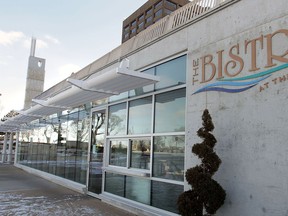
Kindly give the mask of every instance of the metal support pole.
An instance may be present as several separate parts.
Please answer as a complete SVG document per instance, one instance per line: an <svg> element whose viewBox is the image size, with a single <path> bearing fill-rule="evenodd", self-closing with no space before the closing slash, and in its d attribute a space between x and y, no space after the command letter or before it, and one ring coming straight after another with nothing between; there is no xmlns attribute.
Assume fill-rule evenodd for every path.
<svg viewBox="0 0 288 216"><path fill-rule="evenodd" d="M2 162L3 164L6 160L6 156L7 142L7 137L8 135L6 131L4 138L3 146L2 153Z"/></svg>
<svg viewBox="0 0 288 216"><path fill-rule="evenodd" d="M18 161L18 153L19 139L19 131L17 131L16 134L16 143L15 150L14 163L15 165Z"/></svg>
<svg viewBox="0 0 288 216"><path fill-rule="evenodd" d="M7 159L8 163L10 163L12 162L12 157L13 143L13 132L10 132L9 148L8 151L8 161Z"/></svg>

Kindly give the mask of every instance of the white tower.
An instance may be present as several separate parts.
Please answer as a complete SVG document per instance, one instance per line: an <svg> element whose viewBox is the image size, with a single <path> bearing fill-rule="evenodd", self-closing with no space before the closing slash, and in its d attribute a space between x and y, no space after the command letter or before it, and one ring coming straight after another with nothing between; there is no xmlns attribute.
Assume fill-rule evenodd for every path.
<svg viewBox="0 0 288 216"><path fill-rule="evenodd" d="M35 57L36 42L36 38L32 37L31 42L31 47L29 59L28 64L27 76L26 81L26 89L25 94L24 109L27 109L31 107L32 103L32 99L43 92L44 87L45 71L45 59L41 58Z"/></svg>

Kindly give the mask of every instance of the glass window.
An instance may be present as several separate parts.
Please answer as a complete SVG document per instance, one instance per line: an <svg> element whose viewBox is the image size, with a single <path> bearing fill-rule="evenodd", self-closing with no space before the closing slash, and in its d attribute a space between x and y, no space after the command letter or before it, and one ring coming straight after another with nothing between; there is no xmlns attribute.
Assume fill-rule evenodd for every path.
<svg viewBox="0 0 288 216"><path fill-rule="evenodd" d="M147 16L151 15L153 10L152 9L152 8L148 9L146 12L146 16Z"/></svg>
<svg viewBox="0 0 288 216"><path fill-rule="evenodd" d="M134 27L136 26L136 20L134 20L133 22L132 20L131 26Z"/></svg>
<svg viewBox="0 0 288 216"><path fill-rule="evenodd" d="M129 32L130 27L129 26L128 24L124 29L125 32Z"/></svg>
<svg viewBox="0 0 288 216"><path fill-rule="evenodd" d="M126 176L126 190L125 192L126 198L142 203L149 205L150 205L150 200L151 184L150 180L138 178L134 177Z"/></svg>
<svg viewBox="0 0 288 216"><path fill-rule="evenodd" d="M150 84L152 85L149 85L142 87L129 91L129 97L142 95L143 94L150 92L154 90L154 84ZM143 73L149 74L151 75L155 75L155 67L148 69L142 72Z"/></svg>
<svg viewBox="0 0 288 216"><path fill-rule="evenodd" d="M130 134L140 134L151 133L151 128L152 108L152 97L148 97L144 98L132 101L129 102L129 113L128 132Z"/></svg>
<svg viewBox="0 0 288 216"><path fill-rule="evenodd" d="M153 18L151 15L150 17L149 17L146 19L146 23L148 23L152 22Z"/></svg>
<svg viewBox="0 0 288 216"><path fill-rule="evenodd" d="M110 173L106 173L105 178L105 191L119 196L124 197L125 176L117 174Z"/></svg>
<svg viewBox="0 0 288 216"><path fill-rule="evenodd" d="M162 9L159 10L155 13L155 17L159 17L162 16Z"/></svg>
<svg viewBox="0 0 288 216"><path fill-rule="evenodd" d="M143 20L140 24L139 22L138 29L142 29L144 26L144 22Z"/></svg>
<svg viewBox="0 0 288 216"><path fill-rule="evenodd" d="M185 139L185 135L181 136L160 136L154 137L153 161L153 176L156 177L175 180L180 181L184 181L184 161Z"/></svg>
<svg viewBox="0 0 288 216"><path fill-rule="evenodd" d="M77 135L76 155L75 174L75 181L84 184L86 183L86 174L88 165L87 161L88 147L89 138L90 130L90 109L86 110L83 110L79 112Z"/></svg>
<svg viewBox="0 0 288 216"><path fill-rule="evenodd" d="M109 164L112 165L124 167L127 167L127 152L128 142L124 140L114 140L110 141L110 153Z"/></svg>
<svg viewBox="0 0 288 216"><path fill-rule="evenodd" d="M131 30L131 34L137 33L136 32L136 28L134 28Z"/></svg>
<svg viewBox="0 0 288 216"><path fill-rule="evenodd" d="M109 97L109 102L112 102L120 100L127 98L128 98L128 92L124 92L118 95L116 95Z"/></svg>
<svg viewBox="0 0 288 216"><path fill-rule="evenodd" d="M151 141L147 139L135 139L131 140L131 150L130 167L133 168L150 170L150 155L151 145Z"/></svg>
<svg viewBox="0 0 288 216"><path fill-rule="evenodd" d="M155 8L161 7L163 4L162 0L158 2L155 6Z"/></svg>
<svg viewBox="0 0 288 216"><path fill-rule="evenodd" d="M180 194L184 191L184 187L182 185L178 185L166 183L162 182L152 181L152 206L168 211L176 213L179 213L177 209L177 200Z"/></svg>
<svg viewBox="0 0 288 216"><path fill-rule="evenodd" d="M123 103L119 104L112 106L109 107L109 112L108 129L108 135L122 135L126 134L126 103Z"/></svg>
<svg viewBox="0 0 288 216"><path fill-rule="evenodd" d="M186 88L156 95L155 106L155 114L154 131L158 133L161 132L176 132L185 131L185 103L186 99L185 95L186 95L185 89Z"/></svg>
<svg viewBox="0 0 288 216"><path fill-rule="evenodd" d="M161 77L160 78L160 82L156 83L156 89L161 89L167 87L184 84L186 81L186 56L182 56L180 57L172 60L157 66L156 67L156 75Z"/></svg>
<svg viewBox="0 0 288 216"><path fill-rule="evenodd" d="M174 3L168 0L165 0L165 4L169 7L174 9L174 11L177 7L178 6Z"/></svg>
<svg viewBox="0 0 288 216"><path fill-rule="evenodd" d="M164 13L165 15L169 15L173 12L172 11L168 9L164 9Z"/></svg>
<svg viewBox="0 0 288 216"><path fill-rule="evenodd" d="M67 134L66 139L65 158L65 178L75 181L75 169L76 163L77 143L77 137L79 112L75 111L77 112L71 113L68 115L67 124Z"/></svg>
<svg viewBox="0 0 288 216"><path fill-rule="evenodd" d="M142 14L142 15L138 17L138 21L140 21L144 19L144 14Z"/></svg>

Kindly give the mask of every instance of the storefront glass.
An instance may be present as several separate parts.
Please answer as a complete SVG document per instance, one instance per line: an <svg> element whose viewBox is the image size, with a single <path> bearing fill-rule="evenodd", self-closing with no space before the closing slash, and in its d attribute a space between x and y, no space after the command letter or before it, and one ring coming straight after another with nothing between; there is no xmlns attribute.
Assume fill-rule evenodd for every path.
<svg viewBox="0 0 288 216"><path fill-rule="evenodd" d="M105 177L105 186L104 191L125 198L165 210L177 213L177 199L184 189L184 162L185 140L185 122L186 90L185 86L186 76L186 56L182 56L161 64L142 72L160 76L160 82L145 89L141 88L129 92L129 98L125 101L121 101L108 106L108 120L109 124L107 137L109 145L109 161ZM115 166L119 166L118 170Z"/></svg>
<svg viewBox="0 0 288 216"><path fill-rule="evenodd" d="M31 123L28 130L20 132L19 141L19 146L18 151L19 159L18 163L55 175L74 181L84 184L86 183L87 163L87 158L89 134L90 123L89 110L80 110L76 109L68 114L56 116L52 116L46 119L42 119Z"/></svg>

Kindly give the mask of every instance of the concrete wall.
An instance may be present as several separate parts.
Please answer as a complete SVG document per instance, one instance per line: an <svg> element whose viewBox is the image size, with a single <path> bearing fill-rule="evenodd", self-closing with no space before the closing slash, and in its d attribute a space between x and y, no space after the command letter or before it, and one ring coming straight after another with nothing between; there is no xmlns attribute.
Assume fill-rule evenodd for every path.
<svg viewBox="0 0 288 216"><path fill-rule="evenodd" d="M186 169L199 163L198 157L191 153L192 144L201 142L200 138L196 136L196 132L202 125L201 115L204 109L208 108L212 116L215 127L213 133L218 141L215 150L222 160L222 164L214 177L223 187L227 193L225 204L219 211L217 215L228 216L280 216L288 215L288 130L288 68L284 65L288 63L288 7L287 0L242 0L165 38L129 57L132 68L142 68L148 65L156 64L178 53L188 53L187 73L187 87L186 160ZM255 85L247 90L236 93L228 93L216 91L209 91L193 94L199 89L209 84L217 84L217 78L237 78L260 74L260 73L269 70L274 70L270 77L262 76L242 81L231 81L234 83L255 81ZM218 87L236 89L244 88L246 86L238 87L222 85ZM189 185L185 184L186 189L189 189Z"/></svg>
<svg viewBox="0 0 288 216"><path fill-rule="evenodd" d="M28 65L26 83L25 97L24 104L24 109L27 109L31 107L32 103L32 99L43 92L45 75L45 59L39 58L34 56L30 56L29 58Z"/></svg>
<svg viewBox="0 0 288 216"><path fill-rule="evenodd" d="M288 135L287 131L288 125L288 68L276 71L253 87L245 91L237 93L228 93L213 91L192 94L208 84L217 83L217 77L221 77L221 69L224 78L236 78L259 74L259 73L288 63L288 5L286 0L243 0L215 14L188 28L188 40L189 64L187 82L188 110L187 119L187 142L186 165L193 166L200 161L190 152L193 144L201 141L196 135L196 131L200 128L202 123L201 116L204 109L208 108L212 116L215 126L214 134L218 142L215 149L222 161L219 171L215 174L215 178L227 192L226 204L218 211L218 215L252 216L281 216L288 215ZM271 66L267 59L271 53L283 57L272 61L276 66ZM255 43L255 56L252 52L251 46L253 42L248 42L256 38L260 38ZM269 35L276 33L272 38L272 50L269 51ZM242 61L235 58L235 56L241 57ZM218 87L231 88L236 87L223 86ZM222 68L219 61L222 57ZM227 74L224 70L227 63ZM205 80L201 76L205 72ZM233 69L233 60L236 65ZM213 61L209 63L212 55ZM276 32L281 29L286 31ZM234 59L230 56L234 53ZM204 82L212 77L210 81ZM251 81L257 78L246 80ZM215 67L214 72L212 62Z"/></svg>

